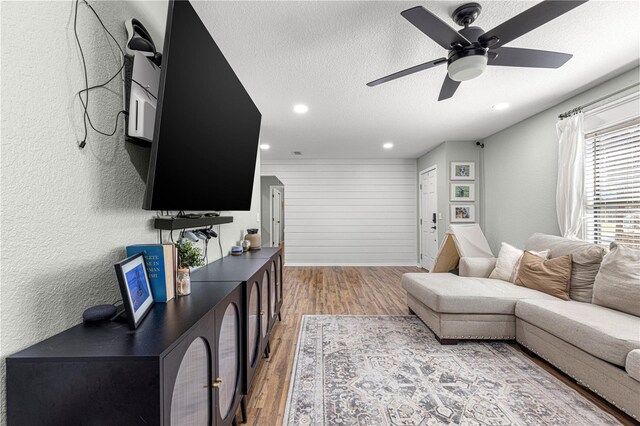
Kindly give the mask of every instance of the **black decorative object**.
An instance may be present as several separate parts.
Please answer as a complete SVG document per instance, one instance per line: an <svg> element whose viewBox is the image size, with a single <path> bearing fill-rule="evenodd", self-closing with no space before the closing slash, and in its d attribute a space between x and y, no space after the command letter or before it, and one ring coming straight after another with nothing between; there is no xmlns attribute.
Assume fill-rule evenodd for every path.
<svg viewBox="0 0 640 426"><path fill-rule="evenodd" d="M101 321L108 320L114 317L117 312L117 308L112 304L104 304L91 307L87 309L83 312L83 323L89 323Z"/></svg>
<svg viewBox="0 0 640 426"><path fill-rule="evenodd" d="M150 310L154 303L144 258L144 253L140 252L114 265L119 284L128 323L131 329L135 330Z"/></svg>

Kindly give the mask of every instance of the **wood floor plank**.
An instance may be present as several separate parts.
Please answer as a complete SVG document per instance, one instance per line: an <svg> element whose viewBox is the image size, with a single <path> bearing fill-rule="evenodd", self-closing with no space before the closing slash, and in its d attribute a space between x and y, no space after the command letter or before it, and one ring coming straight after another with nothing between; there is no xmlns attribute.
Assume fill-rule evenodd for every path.
<svg viewBox="0 0 640 426"><path fill-rule="evenodd" d="M284 280L284 300L282 310L282 322L277 323L272 333L270 358L265 360L256 374L249 396L248 405L248 425L272 426L281 425L283 421L302 316L306 314L389 315L409 315L406 303L406 293L400 286L401 275L407 272L426 272L418 267L285 267ZM629 417L596 395L578 385L569 378L545 362L537 358L533 358L535 362L604 410L612 414L625 425L638 424Z"/></svg>

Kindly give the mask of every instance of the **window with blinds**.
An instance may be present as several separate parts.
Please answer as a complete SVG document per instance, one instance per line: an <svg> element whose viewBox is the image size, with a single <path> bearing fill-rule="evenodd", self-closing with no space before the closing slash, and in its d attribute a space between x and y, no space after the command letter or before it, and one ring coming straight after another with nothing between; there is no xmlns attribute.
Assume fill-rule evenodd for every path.
<svg viewBox="0 0 640 426"><path fill-rule="evenodd" d="M585 208L585 223L587 239L596 243L606 245L613 241L640 248L640 118L635 118L585 135Z"/></svg>

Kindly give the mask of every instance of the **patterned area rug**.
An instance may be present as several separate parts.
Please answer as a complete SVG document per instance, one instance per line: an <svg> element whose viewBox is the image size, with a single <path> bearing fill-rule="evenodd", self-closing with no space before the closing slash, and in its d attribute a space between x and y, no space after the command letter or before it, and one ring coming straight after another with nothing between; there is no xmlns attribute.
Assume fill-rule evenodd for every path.
<svg viewBox="0 0 640 426"><path fill-rule="evenodd" d="M496 342L471 342L450 346L441 346L427 327L415 316L319 316L304 316L301 329L285 418L284 425L477 425L608 425L620 423L551 375L508 344Z"/></svg>

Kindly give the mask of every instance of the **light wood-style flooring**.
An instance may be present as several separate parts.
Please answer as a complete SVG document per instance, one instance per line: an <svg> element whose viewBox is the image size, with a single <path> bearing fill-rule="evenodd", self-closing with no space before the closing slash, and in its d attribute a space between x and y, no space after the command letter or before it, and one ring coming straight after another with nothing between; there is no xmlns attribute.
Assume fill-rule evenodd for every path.
<svg viewBox="0 0 640 426"><path fill-rule="evenodd" d="M272 426L281 425L284 416L299 330L302 316L306 314L398 315L409 315L405 300L406 294L400 285L400 279L403 273L425 271L416 267L285 267L284 280L284 302L282 310L282 322L276 324L271 339L271 355L269 359L265 359L253 382L248 401L248 425ZM632 419L594 394L577 385L569 378L538 358L532 358L537 363L606 411L611 413L625 425L635 424Z"/></svg>

